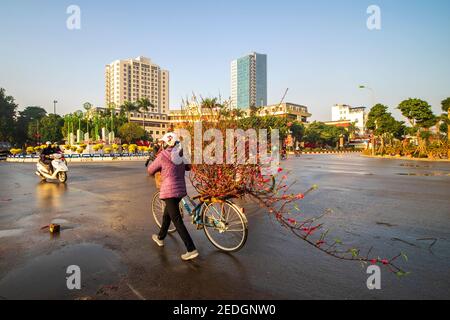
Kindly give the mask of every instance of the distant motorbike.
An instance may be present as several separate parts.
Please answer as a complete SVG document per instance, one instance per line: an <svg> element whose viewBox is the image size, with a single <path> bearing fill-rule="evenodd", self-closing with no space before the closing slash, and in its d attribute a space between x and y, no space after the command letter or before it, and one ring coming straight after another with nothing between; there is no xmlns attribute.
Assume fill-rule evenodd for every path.
<svg viewBox="0 0 450 320"><path fill-rule="evenodd" d="M36 166L37 168L36 174L44 181L48 179L54 180L59 180L59 182L64 183L67 181L67 176L68 170L67 163L62 154L56 153L55 154L48 156L52 159L51 164L53 171L46 165L39 160Z"/></svg>

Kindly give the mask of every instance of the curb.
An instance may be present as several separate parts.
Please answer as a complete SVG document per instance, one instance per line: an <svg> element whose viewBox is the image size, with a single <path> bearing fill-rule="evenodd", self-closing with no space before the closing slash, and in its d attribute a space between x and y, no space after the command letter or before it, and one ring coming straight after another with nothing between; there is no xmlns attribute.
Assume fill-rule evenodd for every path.
<svg viewBox="0 0 450 320"><path fill-rule="evenodd" d="M375 159L397 160L408 161L415 161L434 162L450 162L450 159L438 159L418 158L401 157L389 156L376 156L366 155L362 154L361 156L363 157Z"/></svg>
<svg viewBox="0 0 450 320"><path fill-rule="evenodd" d="M323 152L301 152L301 154L309 155L313 155L330 154L347 154L356 153L360 153L363 151L327 151Z"/></svg>
<svg viewBox="0 0 450 320"><path fill-rule="evenodd" d="M126 161L124 162L131 161L142 161L147 160L148 156L128 156L124 157L89 157L69 158L65 158L68 163L84 163L105 162L117 162ZM40 160L37 158L20 158L8 157L5 162L18 163L36 163Z"/></svg>

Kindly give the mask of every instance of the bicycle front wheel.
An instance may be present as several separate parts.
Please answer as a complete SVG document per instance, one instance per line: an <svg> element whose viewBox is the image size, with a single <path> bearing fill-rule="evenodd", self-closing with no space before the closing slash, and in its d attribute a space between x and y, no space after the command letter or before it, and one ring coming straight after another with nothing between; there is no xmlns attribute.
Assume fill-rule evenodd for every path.
<svg viewBox="0 0 450 320"><path fill-rule="evenodd" d="M248 225L247 220L241 209L228 200L223 202L211 203L204 206L203 211L202 218L204 226L204 232L211 243L217 248L226 252L235 252L240 250L245 244L248 234Z"/></svg>
<svg viewBox="0 0 450 320"><path fill-rule="evenodd" d="M153 216L155 221L159 228L161 228L162 224L163 216L164 215L165 203L164 201L160 199L160 193L156 192L153 197L152 200L151 207ZM169 233L172 233L176 231L176 229L172 222L171 223L168 230Z"/></svg>

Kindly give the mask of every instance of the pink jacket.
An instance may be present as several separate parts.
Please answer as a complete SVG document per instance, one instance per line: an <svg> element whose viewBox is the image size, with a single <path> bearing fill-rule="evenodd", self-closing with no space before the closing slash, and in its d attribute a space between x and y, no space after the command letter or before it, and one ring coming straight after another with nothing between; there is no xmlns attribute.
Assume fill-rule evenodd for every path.
<svg viewBox="0 0 450 320"><path fill-rule="evenodd" d="M174 164L171 159L171 153L174 148L169 148L159 153L157 157L151 164L148 168L148 173L153 176L155 173L160 171L161 173L162 182L160 192L160 199L181 198L187 195L185 177L185 171L190 171L190 166L183 163L178 165Z"/></svg>

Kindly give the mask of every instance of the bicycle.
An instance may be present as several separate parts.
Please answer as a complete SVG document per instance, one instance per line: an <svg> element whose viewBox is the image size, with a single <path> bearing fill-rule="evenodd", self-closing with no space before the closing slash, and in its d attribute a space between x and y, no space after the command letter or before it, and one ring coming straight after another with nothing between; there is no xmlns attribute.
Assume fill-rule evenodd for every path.
<svg viewBox="0 0 450 320"><path fill-rule="evenodd" d="M199 195L193 198L187 196L182 199L180 203L180 212L183 218L186 212L192 219L192 223L197 226L197 230L203 229L207 238L215 247L224 252L237 252L245 245L248 235L248 221L244 213L244 210L233 203L231 198L226 198L222 199L211 197L204 197ZM151 207L156 224L161 228L162 221L164 210L164 201L159 199L159 192L156 192L153 197ZM171 222L169 229L170 234L176 230Z"/></svg>

